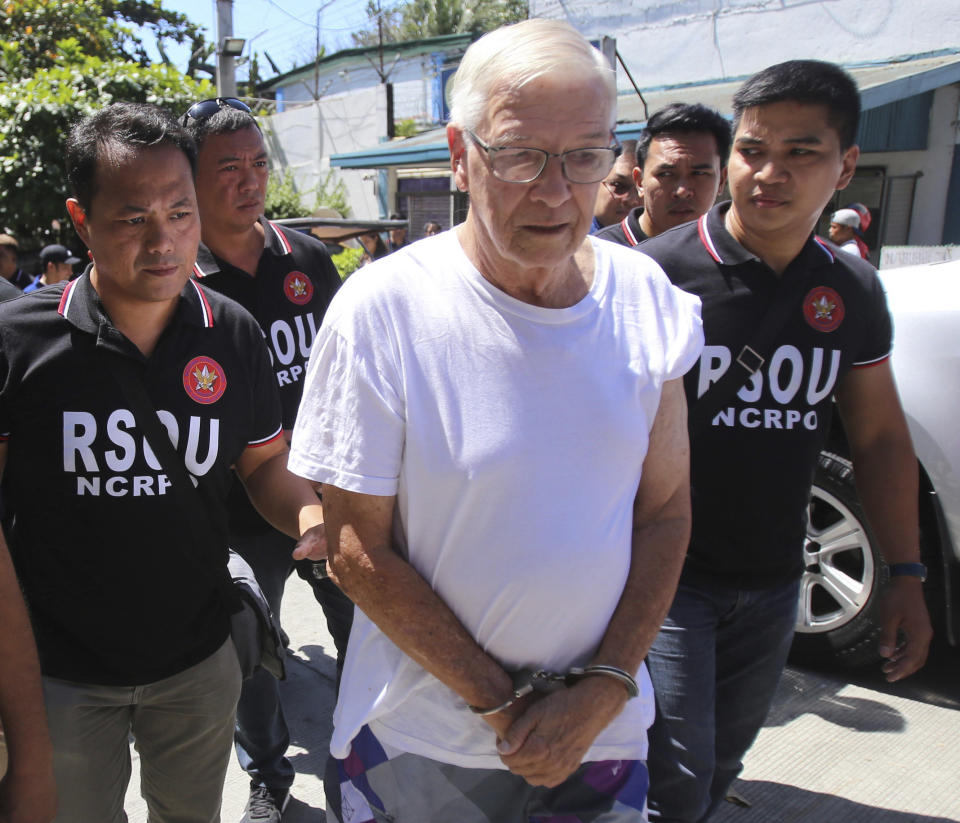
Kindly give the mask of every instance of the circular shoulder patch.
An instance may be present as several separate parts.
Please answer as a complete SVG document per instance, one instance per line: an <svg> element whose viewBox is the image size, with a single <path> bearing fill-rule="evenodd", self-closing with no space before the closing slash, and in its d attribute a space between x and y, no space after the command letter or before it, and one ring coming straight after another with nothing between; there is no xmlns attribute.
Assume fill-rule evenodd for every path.
<svg viewBox="0 0 960 823"><path fill-rule="evenodd" d="M313 285L308 276L299 271L292 271L286 277L283 284L284 292L288 299L295 304L299 305L303 305L307 303L312 299L314 291Z"/></svg>
<svg viewBox="0 0 960 823"><path fill-rule="evenodd" d="M195 401L202 404L210 404L216 402L224 393L227 383L224 371L220 364L211 358L202 356L194 357L183 370L183 386L187 394Z"/></svg>
<svg viewBox="0 0 960 823"><path fill-rule="evenodd" d="M831 332L838 328L844 319L845 311L842 299L834 289L824 286L820 286L812 289L804 298L803 307L804 316L809 325L820 332Z"/></svg>

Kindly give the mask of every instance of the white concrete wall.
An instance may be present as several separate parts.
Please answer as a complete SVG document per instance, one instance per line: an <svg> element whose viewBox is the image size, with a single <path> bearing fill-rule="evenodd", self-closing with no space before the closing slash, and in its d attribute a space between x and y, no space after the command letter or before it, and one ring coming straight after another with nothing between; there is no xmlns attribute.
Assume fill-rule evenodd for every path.
<svg viewBox="0 0 960 823"><path fill-rule="evenodd" d="M530 16L566 19L588 37L616 36L618 49L641 88L746 76L771 64L794 58L818 58L846 64L865 62L960 47L960 4L955 0L870 0L677 0L670 2L657 0L530 0ZM620 88L628 88L627 79L620 73Z"/></svg>
<svg viewBox="0 0 960 823"><path fill-rule="evenodd" d="M358 151L375 146L385 133L386 115L385 93L382 87L375 87L326 96L320 101L294 107L287 107L285 111L267 118L265 129L271 160L275 167L286 167L293 170L300 191L308 192L316 188L330 170L329 155ZM331 180L340 179L345 183L352 218L378 218L380 211L377 198L377 173L369 170L338 170Z"/></svg>
<svg viewBox="0 0 960 823"><path fill-rule="evenodd" d="M423 121L430 117L432 101L432 82L434 67L428 54L395 61L392 57L384 56L384 69L388 74L388 81L394 84L394 107L396 120L414 117ZM374 57L375 65L367 61L348 67L343 64L322 69L317 76L311 75L304 79L282 87L285 104L305 102L357 92L362 92L381 84L381 78L375 66L379 69L379 61Z"/></svg>
<svg viewBox="0 0 960 823"><path fill-rule="evenodd" d="M354 61L326 67L317 74L283 87L285 111L269 118L272 134L271 157L294 170L298 183L304 191L314 188L330 169L330 155L370 149L387 137L386 91L378 72L379 64L374 55L376 66L368 61ZM435 67L429 54L395 60L392 56L384 56L384 67L394 88L394 121L412 118L421 123L432 120ZM382 179L391 191L382 193L388 205L394 203L395 175L382 176L375 170L335 170L335 176L346 184L352 218L375 219L381 216L379 189Z"/></svg>

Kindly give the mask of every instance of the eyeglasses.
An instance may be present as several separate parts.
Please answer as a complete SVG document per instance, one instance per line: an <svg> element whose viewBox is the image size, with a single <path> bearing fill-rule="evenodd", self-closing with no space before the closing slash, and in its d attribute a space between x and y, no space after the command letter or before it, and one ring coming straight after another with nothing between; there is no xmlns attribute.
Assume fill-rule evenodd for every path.
<svg viewBox="0 0 960 823"><path fill-rule="evenodd" d="M246 113L251 113L250 107L242 101L232 97L222 98L218 97L198 102L192 105L181 118L181 124L186 126L188 119L202 120L211 117L221 109L227 107Z"/></svg>
<svg viewBox="0 0 960 823"><path fill-rule="evenodd" d="M613 197L620 198L625 198L637 193L636 186L632 183L626 183L620 180L610 181L601 181Z"/></svg>
<svg viewBox="0 0 960 823"><path fill-rule="evenodd" d="M537 179L542 173L550 157L560 157L562 173L569 182L585 184L602 181L611 170L622 150L620 143L614 137L615 145L608 147L587 147L571 149L561 153L552 153L541 149L517 146L491 146L485 143L470 129L465 130L475 144L486 152L493 175L504 182L517 183L528 183Z"/></svg>

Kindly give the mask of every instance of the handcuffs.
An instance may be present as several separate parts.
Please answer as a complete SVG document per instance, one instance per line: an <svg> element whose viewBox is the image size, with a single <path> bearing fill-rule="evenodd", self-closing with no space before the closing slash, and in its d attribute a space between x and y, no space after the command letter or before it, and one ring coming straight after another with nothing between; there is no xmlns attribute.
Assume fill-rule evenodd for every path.
<svg viewBox="0 0 960 823"><path fill-rule="evenodd" d="M502 711L532 692L551 693L573 685L581 679L592 676L606 676L616 679L626 688L629 698L639 697L639 688L634 677L625 671L616 667L600 664L595 664L584 667L574 667L564 674L544 670L522 669L513 674L512 681L513 691L509 699L496 707L485 709L471 705L467 706L471 712L481 717L489 716Z"/></svg>

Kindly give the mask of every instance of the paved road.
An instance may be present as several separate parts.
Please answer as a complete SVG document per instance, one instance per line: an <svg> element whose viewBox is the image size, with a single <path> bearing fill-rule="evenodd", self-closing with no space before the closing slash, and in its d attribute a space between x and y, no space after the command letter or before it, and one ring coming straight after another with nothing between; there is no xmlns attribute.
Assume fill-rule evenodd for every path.
<svg viewBox="0 0 960 823"><path fill-rule="evenodd" d="M941 823L960 821L960 650L937 644L925 669L900 684L887 684L876 667L852 673L789 667L782 680L773 710L759 738L745 760L745 770L733 788L752 805L748 808L727 804L710 823Z"/></svg>
<svg viewBox="0 0 960 823"><path fill-rule="evenodd" d="M875 670L849 674L790 667L784 677L770 718L746 760L745 771L735 787L750 807L726 804L710 823L960 823L960 651L943 646L936 647L926 670L901 684L888 685ZM291 639L287 681L282 684L292 738L289 754L298 773L284 823L322 823L324 802L320 774L327 756L334 677L333 649L321 612L306 584L294 576L288 583L282 618ZM236 823L241 816L248 789L246 778L231 756L223 804L223 823ZM128 791L127 809L131 823L144 823L146 815L136 778ZM426 823L458 823L454 821L422 821Z"/></svg>

